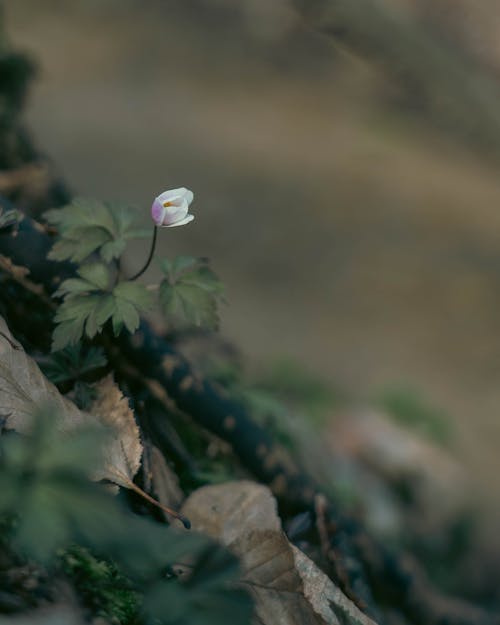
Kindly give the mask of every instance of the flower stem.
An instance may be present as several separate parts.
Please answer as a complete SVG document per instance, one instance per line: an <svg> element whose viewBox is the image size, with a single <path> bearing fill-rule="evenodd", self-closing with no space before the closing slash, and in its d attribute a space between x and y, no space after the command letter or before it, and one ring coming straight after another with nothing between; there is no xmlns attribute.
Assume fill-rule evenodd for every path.
<svg viewBox="0 0 500 625"><path fill-rule="evenodd" d="M140 277L148 268L152 260L154 253L156 245L157 235L157 231L158 229L156 225L154 227L152 241L150 250L149 255L147 259L145 264L140 271L132 277L128 279L131 281L133 281Z"/></svg>

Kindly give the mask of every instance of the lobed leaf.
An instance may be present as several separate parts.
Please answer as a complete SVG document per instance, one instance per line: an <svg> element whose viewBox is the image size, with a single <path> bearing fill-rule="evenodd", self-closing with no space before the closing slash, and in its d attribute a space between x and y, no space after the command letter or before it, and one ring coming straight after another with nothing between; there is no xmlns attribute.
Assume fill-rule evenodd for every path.
<svg viewBox="0 0 500 625"><path fill-rule="evenodd" d="M144 285L129 281L119 282L111 292L106 291L110 280L110 270L102 263L87 263L79 268L78 272L81 278L71 278L62 283L54 296L65 297L55 314L56 329L54 330L52 350L57 351L80 340L84 334L91 338L101 331L105 323L111 319L115 335L118 335L124 325L131 334L139 327L141 313L149 311L154 303L153 296Z"/></svg>
<svg viewBox="0 0 500 625"><path fill-rule="evenodd" d="M76 380L80 378L91 371L104 367L107 363L105 355L102 349L97 347L92 346L87 349L83 349L82 345L79 343L75 345L70 345L61 350L51 354L40 362L41 369L51 382L58 383L69 380Z"/></svg>
<svg viewBox="0 0 500 625"><path fill-rule="evenodd" d="M113 290L113 296L115 304L115 308L112 319L114 334L118 335L124 325L131 334L136 331L140 324L140 313L150 310L154 302L152 294L147 290L145 286L138 283L128 281L119 283Z"/></svg>
<svg viewBox="0 0 500 625"><path fill-rule="evenodd" d="M218 305L223 299L223 285L213 271L208 267L206 259L183 256L178 256L173 262L163 258L160 265L166 277L160 284L160 304L163 312L169 322L175 327L195 326L216 329L219 323L218 312Z"/></svg>
<svg viewBox="0 0 500 625"><path fill-rule="evenodd" d="M135 212L131 209L120 204L112 204L84 198L75 198L69 205L60 209L53 209L46 212L44 216L50 224L58 228L60 236L49 253L49 258L62 261L67 260L77 263L84 261L91 255L98 251L103 260L108 263L122 255L127 240L134 237L136 230L133 226Z"/></svg>

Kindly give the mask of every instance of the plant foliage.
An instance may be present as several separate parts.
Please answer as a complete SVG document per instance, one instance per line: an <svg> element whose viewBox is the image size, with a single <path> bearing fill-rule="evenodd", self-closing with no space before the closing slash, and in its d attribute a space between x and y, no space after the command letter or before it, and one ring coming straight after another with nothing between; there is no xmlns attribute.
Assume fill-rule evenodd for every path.
<svg viewBox="0 0 500 625"><path fill-rule="evenodd" d="M123 281L111 286L111 269L101 262L91 262L80 266L77 271L79 278L70 278L63 282L54 296L63 298L63 303L59 306L54 320L58 324L54 332L52 350L56 351L79 341L83 335L92 338L101 331L106 321L111 320L115 336L119 334L124 326L133 334L140 324L140 314L149 310L153 305L153 297L144 285L129 281Z"/></svg>
<svg viewBox="0 0 500 625"><path fill-rule="evenodd" d="M238 572L236 559L205 538L192 532L178 531L130 513L100 485L89 481L87 476L98 461L102 432L86 427L69 435L57 430L57 418L48 406L35 414L31 436L5 435L0 438L0 519L13 519L11 544L22 556L35 560L50 568L56 567L61 550L73 549L76 543L110 564L99 565L87 557L86 563L65 560L74 573L78 566L90 567L98 577L120 579L119 587L125 592L121 606L130 615L134 614L134 596L144 623L197 625L203 623L226 625L250 623L252 609L250 600L244 592L234 587ZM175 563L181 560L191 563L179 573Z"/></svg>
<svg viewBox="0 0 500 625"><path fill-rule="evenodd" d="M79 343L73 345L69 345L59 351L52 353L47 359L39 363L44 374L55 384L68 381L78 380L87 374L91 372L106 366L107 360L103 351L101 348L91 346L86 349Z"/></svg>
<svg viewBox="0 0 500 625"><path fill-rule="evenodd" d="M134 226L135 211L120 204L109 203L83 198L75 198L72 203L63 208L50 210L45 213L45 217L50 224L58 228L60 238L54 245L48 257L60 261L69 260L77 263L81 263L94 253L98 253L104 262L108 263L115 259L119 258L125 249L128 240L146 235Z"/></svg>
<svg viewBox="0 0 500 625"><path fill-rule="evenodd" d="M163 312L168 321L176 328L182 328L194 326L216 329L219 323L217 308L219 303L223 298L223 286L219 279L208 265L207 259L184 256L180 256L171 261L162 258L160 265L165 277L160 286L160 304Z"/></svg>

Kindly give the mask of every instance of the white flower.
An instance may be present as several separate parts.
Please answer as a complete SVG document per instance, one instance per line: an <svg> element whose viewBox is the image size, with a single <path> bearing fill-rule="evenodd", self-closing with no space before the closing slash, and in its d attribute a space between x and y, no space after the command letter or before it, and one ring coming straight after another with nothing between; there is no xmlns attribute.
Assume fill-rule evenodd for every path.
<svg viewBox="0 0 500 625"><path fill-rule="evenodd" d="M160 227L171 227L185 225L194 219L194 215L188 213L190 205L194 196L191 190L184 188L179 188L165 191L156 197L152 205L151 213L154 223Z"/></svg>

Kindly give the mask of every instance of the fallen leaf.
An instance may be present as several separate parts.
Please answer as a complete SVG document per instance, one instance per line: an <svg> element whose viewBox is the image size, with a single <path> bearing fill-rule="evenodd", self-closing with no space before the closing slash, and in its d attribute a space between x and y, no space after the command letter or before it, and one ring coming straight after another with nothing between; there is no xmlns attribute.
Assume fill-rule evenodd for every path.
<svg viewBox="0 0 500 625"><path fill-rule="evenodd" d="M177 476L169 466L160 450L152 445L149 456L152 490L160 503L171 508L179 508L185 496L179 486L179 481Z"/></svg>
<svg viewBox="0 0 500 625"><path fill-rule="evenodd" d="M97 397L91 413L79 410L76 405L61 395L58 390L43 374L36 363L16 341L10 332L4 319L0 315L0 412L5 421L4 427L24 434L29 431L33 414L38 406L49 403L58 416L58 429L63 432L70 432L84 425L106 425L112 433L107 439L103 452L104 462L102 467L96 469L95 479L105 479L130 489L133 478L139 468L142 451L138 429L128 403L111 377L106 378L96 385Z"/></svg>
<svg viewBox="0 0 500 625"><path fill-rule="evenodd" d="M11 334L4 319L0 315L0 407L2 414L6 419L6 428L15 430L23 433L29 430L31 419L36 408L41 404L50 403L60 416L59 426L61 431L70 430L80 425L87 423L90 417L81 411L71 402L62 396L57 389L42 373L35 361L27 355Z"/></svg>
<svg viewBox="0 0 500 625"><path fill-rule="evenodd" d="M120 486L128 487L140 467L143 448L140 441L140 433L128 401L123 395L118 385L114 382L113 375L109 374L93 386L97 394L89 409L90 413L111 430L111 437L107 444L102 477L109 479Z"/></svg>
<svg viewBox="0 0 500 625"><path fill-rule="evenodd" d="M205 486L192 493L183 506L182 512L190 518L193 528L208 535L230 549L240 559L242 569L241 584L248 588L255 599L257 622L266 625L376 625L373 621L361 612L354 604L308 557L290 543L282 530L275 499L268 487L247 481L240 481L217 485Z"/></svg>

